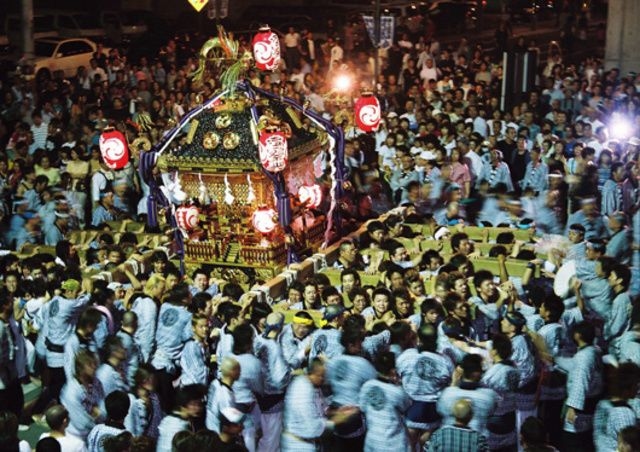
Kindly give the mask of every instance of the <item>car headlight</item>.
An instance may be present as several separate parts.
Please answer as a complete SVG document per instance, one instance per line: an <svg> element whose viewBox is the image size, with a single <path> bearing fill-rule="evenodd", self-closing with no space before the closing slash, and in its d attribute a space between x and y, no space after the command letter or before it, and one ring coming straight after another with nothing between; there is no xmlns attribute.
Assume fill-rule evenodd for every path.
<svg viewBox="0 0 640 452"><path fill-rule="evenodd" d="M23 64L17 66L15 75L16 75L23 78L24 80L29 81L34 79L35 77L34 70L34 66L29 64Z"/></svg>
<svg viewBox="0 0 640 452"><path fill-rule="evenodd" d="M34 65L30 64L23 64L19 66L18 67L18 72L23 75L33 75L35 70L35 69Z"/></svg>

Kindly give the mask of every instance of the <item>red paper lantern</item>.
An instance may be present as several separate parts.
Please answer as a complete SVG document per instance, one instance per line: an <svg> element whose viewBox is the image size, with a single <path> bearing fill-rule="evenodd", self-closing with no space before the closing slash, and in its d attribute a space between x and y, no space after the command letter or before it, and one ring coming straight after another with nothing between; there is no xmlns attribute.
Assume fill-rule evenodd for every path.
<svg viewBox="0 0 640 452"><path fill-rule="evenodd" d="M267 26L260 28L258 33L254 37L252 42L255 64L258 69L264 71L272 71L278 68L281 59L280 52L280 44L278 36Z"/></svg>
<svg viewBox="0 0 640 452"><path fill-rule="evenodd" d="M259 232L263 234L268 234L274 231L277 225L276 218L276 213L272 208L262 207L253 212L252 219L252 224L255 229Z"/></svg>
<svg viewBox="0 0 640 452"><path fill-rule="evenodd" d="M322 191L320 187L316 184L310 186L300 186L298 190L298 196L300 203L305 204L310 208L317 208L320 204L322 200Z"/></svg>
<svg viewBox="0 0 640 452"><path fill-rule="evenodd" d="M175 214L177 223L180 228L184 230L188 231L192 230L196 228L198 224L198 219L200 211L196 206L186 206L177 208Z"/></svg>
<svg viewBox="0 0 640 452"><path fill-rule="evenodd" d="M116 130L110 130L102 133L99 139L99 145L102 156L106 165L111 169L121 169L126 166L129 160L129 154L126 140L123 134Z"/></svg>
<svg viewBox="0 0 640 452"><path fill-rule="evenodd" d="M272 132L264 131L260 134L258 147L259 149L259 155L262 166L268 171L273 172L280 172L284 170L288 163L288 148L286 136L283 132L278 131Z"/></svg>
<svg viewBox="0 0 640 452"><path fill-rule="evenodd" d="M372 95L364 95L358 99L355 104L355 121L358 128L365 132L377 131L381 118L381 114L380 105L377 98Z"/></svg>

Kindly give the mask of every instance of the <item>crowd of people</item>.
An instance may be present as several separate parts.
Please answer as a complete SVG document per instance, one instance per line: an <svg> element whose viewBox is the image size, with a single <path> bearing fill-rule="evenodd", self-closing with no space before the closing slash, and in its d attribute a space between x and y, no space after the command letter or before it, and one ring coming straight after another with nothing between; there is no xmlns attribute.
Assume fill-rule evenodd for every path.
<svg viewBox="0 0 640 452"><path fill-rule="evenodd" d="M374 80L373 53L365 51L363 26L350 24L339 30L330 22L324 42L292 28L282 37L283 57L280 69L267 74L251 70L245 75L254 84L298 100L341 125L347 138L344 163L350 182L341 213L346 222L366 225L361 235L340 242L336 267L340 281L334 285L324 272L290 283L282 300L261 302L236 281L214 279L206 265L185 276L175 264L170 230L161 248L150 249L144 235L122 233L117 243L108 229L109 220L146 220L148 188L138 175L136 152L123 170L111 170L102 159L97 139L106 127L119 128L132 140L143 131L152 143L217 89L215 78L196 86L189 77L199 63L187 41L171 40L155 55L132 62L118 49L96 51L89 67L79 67L75 77L28 80L20 75L2 82L0 112L0 211L5 252L0 262L0 443L7 452L31 450L18 436L19 425L34 421L50 428L37 443L37 451L299 451L334 450L517 451L639 451L640 311L630 291L633 285L632 259L640 244L636 219L640 198L640 123L638 113L640 75L605 69L597 58L569 62L555 45L539 68L537 87L502 110L499 93L504 70L491 53L463 39L455 49L404 27L391 47L379 53L382 73ZM334 76L346 74L375 89L384 114L378 132L364 135L354 126L351 100L332 92ZM486 254L464 231L469 226L531 231L531 241L564 243L542 254L504 231ZM554 293L553 280L569 262L575 268L565 297ZM121 271L129 281L124 284L89 277L92 271ZM43 390L36 402L24 404L23 383L39 382ZM71 230L99 230L86 244L71 243ZM527 261L523 275L508 274L509 261ZM482 252L498 266L496 274L476 263ZM55 254L22 254L38 245L55 246ZM519 39L512 51L537 51ZM437 243L435 249L419 250L423 241ZM377 275L376 284L365 284L365 278Z"/></svg>

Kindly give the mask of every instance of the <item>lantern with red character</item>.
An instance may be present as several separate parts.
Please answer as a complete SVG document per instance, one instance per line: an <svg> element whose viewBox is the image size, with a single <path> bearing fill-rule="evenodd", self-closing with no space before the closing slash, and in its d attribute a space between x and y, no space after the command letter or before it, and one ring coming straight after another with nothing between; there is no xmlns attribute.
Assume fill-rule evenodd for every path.
<svg viewBox="0 0 640 452"><path fill-rule="evenodd" d="M259 232L266 235L274 231L277 225L276 213L273 209L266 207L260 207L253 213L252 218L252 224L255 229Z"/></svg>
<svg viewBox="0 0 640 452"><path fill-rule="evenodd" d="M254 37L252 44L255 64L258 69L264 71L271 71L277 69L279 65L281 57L280 54L280 44L278 36L267 26L262 26Z"/></svg>
<svg viewBox="0 0 640 452"><path fill-rule="evenodd" d="M105 164L111 169L121 169L125 167L129 160L129 154L126 139L122 133L114 129L105 129L99 139L99 147Z"/></svg>
<svg viewBox="0 0 640 452"><path fill-rule="evenodd" d="M310 186L300 186L298 190L298 197L301 204L305 205L309 208L313 209L318 207L322 200L322 191L320 187L316 184Z"/></svg>
<svg viewBox="0 0 640 452"><path fill-rule="evenodd" d="M196 206L186 206L177 208L175 215L178 226L182 229L186 231L190 231L196 228L198 224L198 219L200 211Z"/></svg>
<svg viewBox="0 0 640 452"><path fill-rule="evenodd" d="M259 155L262 166L269 172L280 172L284 170L288 163L288 150L287 139L285 133L280 131L269 131L265 130L260 134L258 147L259 149Z"/></svg>
<svg viewBox="0 0 640 452"><path fill-rule="evenodd" d="M370 92L366 92L355 102L355 121L358 128L365 132L372 132L377 131L381 118L381 112L380 105L377 98Z"/></svg>

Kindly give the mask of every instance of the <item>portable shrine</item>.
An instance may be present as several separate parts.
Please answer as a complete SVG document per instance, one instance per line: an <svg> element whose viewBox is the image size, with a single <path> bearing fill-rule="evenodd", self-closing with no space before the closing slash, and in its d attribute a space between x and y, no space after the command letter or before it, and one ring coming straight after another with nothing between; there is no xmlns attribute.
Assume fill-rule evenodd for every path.
<svg viewBox="0 0 640 452"><path fill-rule="evenodd" d="M206 65L208 60L232 62L221 75L222 87L215 95L190 112L149 151L142 153L140 167L141 176L150 187L149 223L165 221L175 226L179 252L186 266L209 264L222 269L235 268L251 278L265 279L275 276L288 264L330 242L335 235L336 200L343 194L343 135L340 129L293 100L255 87L241 77L252 61L250 54L240 52L238 45L220 28L218 36L205 44L201 52L201 66L195 75L204 79L208 72ZM157 212L164 212L164 218L157 218Z"/></svg>

